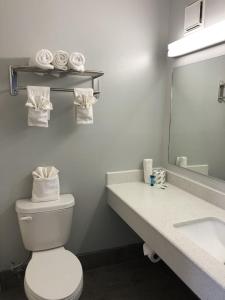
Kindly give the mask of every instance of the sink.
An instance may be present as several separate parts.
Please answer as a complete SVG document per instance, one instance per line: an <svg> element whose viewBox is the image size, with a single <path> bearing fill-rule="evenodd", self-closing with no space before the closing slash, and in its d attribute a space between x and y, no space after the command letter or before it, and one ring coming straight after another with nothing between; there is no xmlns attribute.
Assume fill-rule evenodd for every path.
<svg viewBox="0 0 225 300"><path fill-rule="evenodd" d="M219 261L225 264L225 223L216 218L203 218L205 219L200 219L192 221L185 222L174 224L174 227L181 232L188 238L198 246L203 249Z"/></svg>

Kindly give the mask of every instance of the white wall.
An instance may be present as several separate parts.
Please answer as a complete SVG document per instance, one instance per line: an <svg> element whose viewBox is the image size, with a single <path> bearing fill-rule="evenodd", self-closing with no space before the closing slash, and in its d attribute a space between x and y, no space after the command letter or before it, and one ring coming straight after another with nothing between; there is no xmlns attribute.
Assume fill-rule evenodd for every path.
<svg viewBox="0 0 225 300"><path fill-rule="evenodd" d="M163 108L165 96L166 68L166 49L168 34L169 0L122 0L118 1L104 0L69 0L65 1L55 0L0 0L0 150L0 269L8 268L11 261L20 262L25 255L18 227L14 206L16 199L31 196L31 172L36 166L44 164L54 165L60 170L61 192L75 194L76 204L72 232L68 247L75 253L87 252L129 244L138 241L137 237L107 205L104 185L106 171L140 168L143 157L152 157L157 165L161 164L161 154L163 123ZM27 63L27 58L37 50L44 47L52 50L61 49L84 52L87 59L87 68L104 70L105 75L101 82L103 95L94 108L94 126L76 126L74 121L73 96L64 93L52 94L53 109L49 129L28 128L26 122L26 110L24 106L26 99L26 94L22 92L16 97L9 96L8 65ZM32 80L32 84L73 87L73 79L55 79L37 78Z"/></svg>
<svg viewBox="0 0 225 300"><path fill-rule="evenodd" d="M178 66L197 61L200 61L208 58L217 56L225 53L225 46L218 46L211 49L201 51L197 53L185 56L186 57L175 59L168 59L169 73L169 78L167 88L167 98L165 107L164 130L164 141L163 146L164 158L164 162L168 169L169 169L206 184L219 189L225 191L225 185L224 181L206 177L168 164L168 154L169 132L170 110L170 93L171 81L172 69L174 66ZM170 21L170 26L169 41L171 42L180 38L183 36L184 16L184 10L185 6L192 3L192 0L172 0L171 12ZM205 23L206 27L225 19L225 0L206 0Z"/></svg>

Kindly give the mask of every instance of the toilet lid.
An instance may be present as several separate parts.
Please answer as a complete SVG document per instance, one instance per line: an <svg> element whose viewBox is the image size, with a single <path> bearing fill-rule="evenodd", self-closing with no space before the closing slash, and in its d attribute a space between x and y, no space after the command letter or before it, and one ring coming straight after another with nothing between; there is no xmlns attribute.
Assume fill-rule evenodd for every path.
<svg viewBox="0 0 225 300"><path fill-rule="evenodd" d="M25 275L25 282L30 291L39 299L54 300L58 300L65 299L69 297L74 294L76 290L82 288L83 277L83 273L81 265L78 259L75 255L61 247L61 248L54 249L46 251L34 252L32 258L27 267Z"/></svg>

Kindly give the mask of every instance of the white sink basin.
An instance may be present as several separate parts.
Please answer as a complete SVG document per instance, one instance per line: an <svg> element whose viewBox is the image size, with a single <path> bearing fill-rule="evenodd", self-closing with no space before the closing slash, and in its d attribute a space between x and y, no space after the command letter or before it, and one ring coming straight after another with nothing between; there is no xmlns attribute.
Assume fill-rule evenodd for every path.
<svg viewBox="0 0 225 300"><path fill-rule="evenodd" d="M207 218L186 222L174 224L174 227L185 235L193 242L203 249L219 261L225 264L225 223L215 218Z"/></svg>

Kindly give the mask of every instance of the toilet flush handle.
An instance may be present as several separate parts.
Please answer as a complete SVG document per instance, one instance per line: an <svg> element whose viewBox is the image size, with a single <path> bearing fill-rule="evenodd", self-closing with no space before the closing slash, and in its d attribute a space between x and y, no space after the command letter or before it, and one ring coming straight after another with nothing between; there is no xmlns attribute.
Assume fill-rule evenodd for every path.
<svg viewBox="0 0 225 300"><path fill-rule="evenodd" d="M26 217L22 217L21 216L20 221L31 221L32 219L32 217L30 216L24 216Z"/></svg>

